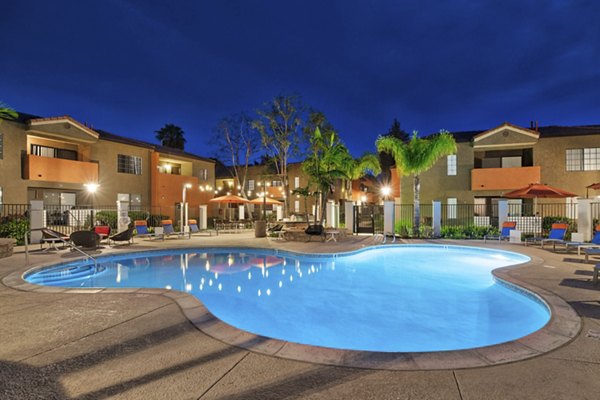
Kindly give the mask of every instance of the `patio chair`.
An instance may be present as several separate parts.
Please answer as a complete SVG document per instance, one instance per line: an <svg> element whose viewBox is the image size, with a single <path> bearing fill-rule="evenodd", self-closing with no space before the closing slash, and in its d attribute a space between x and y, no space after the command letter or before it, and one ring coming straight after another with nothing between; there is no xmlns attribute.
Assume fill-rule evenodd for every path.
<svg viewBox="0 0 600 400"><path fill-rule="evenodd" d="M589 256L600 256L600 248L586 248L584 249L585 257L585 262L588 262L589 260Z"/></svg>
<svg viewBox="0 0 600 400"><path fill-rule="evenodd" d="M42 248L44 243L48 243L48 248L43 251L47 251L51 249L57 250L56 244L59 243L67 244L70 240L69 236L57 231L53 230L49 228L41 228L42 236L40 243L40 249Z"/></svg>
<svg viewBox="0 0 600 400"><path fill-rule="evenodd" d="M323 226L324 225L309 225L305 230L305 232L308 236L308 240L306 241L310 241L312 237L317 237L321 238L322 241L325 241L325 230Z"/></svg>
<svg viewBox="0 0 600 400"><path fill-rule="evenodd" d="M527 239L525 243L526 245L529 243L535 243L539 242L543 249L545 243L553 243L553 250L555 250L556 244L564 242L564 239L569 226L567 223L552 223L551 230L547 238L541 237L535 237Z"/></svg>
<svg viewBox="0 0 600 400"><path fill-rule="evenodd" d="M151 239L156 238L163 238L163 235L154 233L151 233L148 229L147 222L144 220L135 220L134 223L134 229L136 232L136 236L142 238L147 238Z"/></svg>
<svg viewBox="0 0 600 400"><path fill-rule="evenodd" d="M99 226L94 226L92 230L97 233L100 237L100 241L104 240L109 238L111 231L111 230L110 226L106 225L97 225Z"/></svg>
<svg viewBox="0 0 600 400"><path fill-rule="evenodd" d="M189 219L188 221L189 231L189 235L204 233L208 233L209 236L213 236L212 235L211 231L207 229L205 230L200 230L198 226L197 220L193 219Z"/></svg>
<svg viewBox="0 0 600 400"><path fill-rule="evenodd" d="M186 235L186 233L184 232L177 232L174 230L172 220L162 220L161 223L163 230L163 235L166 236L170 236L174 235L175 236L182 237Z"/></svg>
<svg viewBox="0 0 600 400"><path fill-rule="evenodd" d="M100 238L98 234L92 231L86 230L79 231L75 231L70 235L70 239L74 247L79 247L85 249L96 250L99 246Z"/></svg>
<svg viewBox="0 0 600 400"><path fill-rule="evenodd" d="M133 236L135 228L132 227L125 230L109 237L108 239L109 247L111 244L111 242L129 242L126 244L132 244L134 243L133 238Z"/></svg>
<svg viewBox="0 0 600 400"><path fill-rule="evenodd" d="M516 229L517 222L513 221L505 221L507 222L503 222L502 227L500 234L496 236L492 235L489 236L487 235L484 236L484 243L488 240L508 240L510 237L510 231Z"/></svg>
<svg viewBox="0 0 600 400"><path fill-rule="evenodd" d="M594 235L590 242L564 242L565 247L565 251L568 252L571 247L575 248L576 247L578 251L578 255L581 255L581 250L588 248L600 248L600 225L596 226Z"/></svg>

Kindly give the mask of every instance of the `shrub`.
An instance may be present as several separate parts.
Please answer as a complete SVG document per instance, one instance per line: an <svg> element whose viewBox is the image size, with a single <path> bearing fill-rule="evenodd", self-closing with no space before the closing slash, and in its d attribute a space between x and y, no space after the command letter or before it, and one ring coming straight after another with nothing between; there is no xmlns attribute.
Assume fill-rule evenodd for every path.
<svg viewBox="0 0 600 400"><path fill-rule="evenodd" d="M13 238L17 240L17 245L23 245L25 236L29 230L29 218L19 215L15 216L7 216L0 219L0 237L5 238Z"/></svg>

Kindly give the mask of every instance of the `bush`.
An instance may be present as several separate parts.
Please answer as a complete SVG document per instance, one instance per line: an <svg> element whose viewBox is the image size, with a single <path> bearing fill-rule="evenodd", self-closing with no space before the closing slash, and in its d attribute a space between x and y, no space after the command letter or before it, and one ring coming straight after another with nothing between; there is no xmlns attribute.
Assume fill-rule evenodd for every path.
<svg viewBox="0 0 600 400"><path fill-rule="evenodd" d="M29 230L29 218L19 215L17 216L7 216L0 219L0 238L13 238L17 240L17 245L23 245L25 236Z"/></svg>
<svg viewBox="0 0 600 400"><path fill-rule="evenodd" d="M499 233L498 229L493 227L468 225L469 226L443 226L440 233L442 238L453 239L483 239L484 236L489 235L498 235Z"/></svg>
<svg viewBox="0 0 600 400"><path fill-rule="evenodd" d="M577 224L575 220L568 219L563 216L546 216L548 217L543 217L542 222L542 229L544 234L548 233L551 229L553 223L567 223L569 227L568 228L566 235L567 238L570 237L571 232L577 231Z"/></svg>

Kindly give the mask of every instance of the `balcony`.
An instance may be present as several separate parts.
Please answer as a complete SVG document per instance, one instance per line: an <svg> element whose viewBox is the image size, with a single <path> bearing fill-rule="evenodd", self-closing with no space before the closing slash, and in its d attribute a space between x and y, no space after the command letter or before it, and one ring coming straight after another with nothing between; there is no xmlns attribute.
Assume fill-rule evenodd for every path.
<svg viewBox="0 0 600 400"><path fill-rule="evenodd" d="M79 161L39 156L28 154L25 159L24 166L24 178L29 180L36 181L58 182L65 183L78 183L83 184L91 182L98 182L99 168L97 163Z"/></svg>
<svg viewBox="0 0 600 400"><path fill-rule="evenodd" d="M483 168L471 170L471 191L510 190L524 187L531 183L539 183L541 178L541 166L533 166L529 167L497 168Z"/></svg>

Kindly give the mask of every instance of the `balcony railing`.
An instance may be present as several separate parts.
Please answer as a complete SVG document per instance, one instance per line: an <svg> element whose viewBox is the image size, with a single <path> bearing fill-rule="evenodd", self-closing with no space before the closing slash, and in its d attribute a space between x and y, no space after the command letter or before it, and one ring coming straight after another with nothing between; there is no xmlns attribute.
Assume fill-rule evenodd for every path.
<svg viewBox="0 0 600 400"><path fill-rule="evenodd" d="M24 163L24 178L30 180L69 183L81 183L98 182L98 174L99 169L97 163L46 157L27 154Z"/></svg>
<svg viewBox="0 0 600 400"><path fill-rule="evenodd" d="M533 166L529 167L495 168L471 169L471 190L475 191L492 190L511 190L524 187L531 183L539 183L541 178L541 166Z"/></svg>

